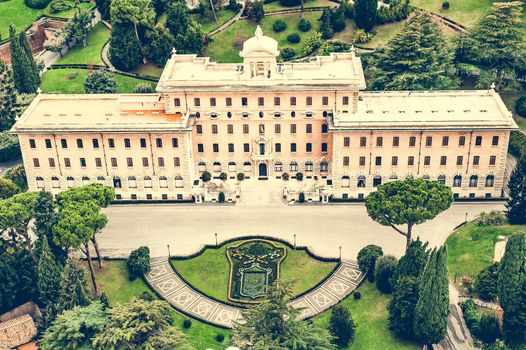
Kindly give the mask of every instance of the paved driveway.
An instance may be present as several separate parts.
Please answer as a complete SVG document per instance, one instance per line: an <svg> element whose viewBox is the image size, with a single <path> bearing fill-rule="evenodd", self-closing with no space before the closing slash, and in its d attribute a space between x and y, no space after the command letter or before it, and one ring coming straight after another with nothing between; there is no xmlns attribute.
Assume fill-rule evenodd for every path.
<svg viewBox="0 0 526 350"><path fill-rule="evenodd" d="M261 206L167 205L114 205L104 210L109 220L107 227L98 236L103 255L114 257L127 257L130 251L142 245L150 246L153 256L167 255L167 243L172 255L184 255L193 253L204 244L215 244L214 233L218 233L219 241L238 236L255 234L273 236L292 241L295 233L298 245L307 245L316 253L325 256L339 257L339 246L342 246L342 257L355 259L359 250L367 244L377 244L383 247L385 253L399 256L404 252L405 238L390 228L379 225L370 219L363 204L352 204L348 205ZM415 233L435 246L441 244L454 227L464 221L466 212L470 220L482 211L505 209L502 203L486 202L484 203L458 203L432 221L416 226Z"/></svg>

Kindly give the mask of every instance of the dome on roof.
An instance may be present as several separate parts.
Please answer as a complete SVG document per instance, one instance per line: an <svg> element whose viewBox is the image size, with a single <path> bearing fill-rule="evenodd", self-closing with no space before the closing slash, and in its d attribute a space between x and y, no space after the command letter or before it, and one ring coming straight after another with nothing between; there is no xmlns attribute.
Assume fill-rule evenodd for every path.
<svg viewBox="0 0 526 350"><path fill-rule="evenodd" d="M259 25L258 25L255 32L255 36L245 41L243 45L243 49L240 53L240 57L246 57L254 53L266 53L275 57L279 55L278 46L278 42L274 39L270 37L263 35L263 32Z"/></svg>

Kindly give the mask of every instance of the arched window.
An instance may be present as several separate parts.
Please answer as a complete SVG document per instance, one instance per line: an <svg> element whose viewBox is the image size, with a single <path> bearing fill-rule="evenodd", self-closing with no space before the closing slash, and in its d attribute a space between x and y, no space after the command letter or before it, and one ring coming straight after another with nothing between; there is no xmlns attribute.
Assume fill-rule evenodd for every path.
<svg viewBox="0 0 526 350"><path fill-rule="evenodd" d="M183 178L180 176L176 176L175 179L175 188L183 188Z"/></svg>
<svg viewBox="0 0 526 350"><path fill-rule="evenodd" d="M235 173L236 171L236 163L234 162L229 162L228 165L228 171L232 173Z"/></svg>
<svg viewBox="0 0 526 350"><path fill-rule="evenodd" d="M198 165L198 171L201 173L206 171L206 163L204 162L199 162Z"/></svg>
<svg viewBox="0 0 526 350"><path fill-rule="evenodd" d="M470 178L469 183L469 187L477 187L478 183L478 176L474 175L473 174Z"/></svg>
<svg viewBox="0 0 526 350"><path fill-rule="evenodd" d="M37 178L36 176L36 182L37 188L42 189L44 188L44 179L42 177L38 176Z"/></svg>
<svg viewBox="0 0 526 350"><path fill-rule="evenodd" d="M309 161L305 163L305 171L308 172L312 172L313 170L313 163Z"/></svg>
<svg viewBox="0 0 526 350"><path fill-rule="evenodd" d="M221 163L219 162L214 162L213 165L213 171L216 172L221 172Z"/></svg>
<svg viewBox="0 0 526 350"><path fill-rule="evenodd" d="M373 179L373 187L376 187L381 185L382 181L382 177L377 175Z"/></svg>
<svg viewBox="0 0 526 350"><path fill-rule="evenodd" d="M135 177L133 176L129 176L128 179L128 187L131 188L137 188L137 182Z"/></svg>
<svg viewBox="0 0 526 350"><path fill-rule="evenodd" d="M437 181L438 179L438 182L445 185L446 181L446 176L444 175L439 175Z"/></svg>
<svg viewBox="0 0 526 350"><path fill-rule="evenodd" d="M282 172L283 170L283 164L280 162L276 162L274 165L274 171L277 172Z"/></svg>
<svg viewBox="0 0 526 350"><path fill-rule="evenodd" d="M246 173L250 173L252 169L251 168L251 163L249 162L244 162L243 167L243 171Z"/></svg>
<svg viewBox="0 0 526 350"><path fill-rule="evenodd" d="M52 188L60 188L60 182L58 177L54 176L51 179L52 184Z"/></svg>
<svg viewBox="0 0 526 350"><path fill-rule="evenodd" d="M321 161L320 166L320 171L323 172L327 172L329 167L329 165L327 161Z"/></svg>
<svg viewBox="0 0 526 350"><path fill-rule="evenodd" d="M424 175L423 174L422 179L429 180L430 179L429 175Z"/></svg>
<svg viewBox="0 0 526 350"><path fill-rule="evenodd" d="M70 188L74 187L75 186L75 182L73 177L69 176L68 176L66 180L67 180L67 187Z"/></svg>
<svg viewBox="0 0 526 350"><path fill-rule="evenodd" d="M82 179L82 186L87 185L91 182L90 181L89 177L85 176L83 176Z"/></svg>
<svg viewBox="0 0 526 350"><path fill-rule="evenodd" d="M165 176L160 176L159 179L159 187L162 188L167 188L168 186L167 181L167 177Z"/></svg>
<svg viewBox="0 0 526 350"><path fill-rule="evenodd" d="M344 188L349 188L350 186L350 177L348 176L343 176L341 180L341 187Z"/></svg>
<svg viewBox="0 0 526 350"><path fill-rule="evenodd" d="M494 185L494 176L492 175L488 175L486 178L485 183L485 187L493 187Z"/></svg>
<svg viewBox="0 0 526 350"><path fill-rule="evenodd" d="M358 188L362 188L366 187L366 180L365 176L359 176L357 180L357 186Z"/></svg>
<svg viewBox="0 0 526 350"><path fill-rule="evenodd" d="M297 172L298 170L298 166L297 162L293 161L291 163L290 161L289 168L291 172Z"/></svg>
<svg viewBox="0 0 526 350"><path fill-rule="evenodd" d="M147 176L145 176L144 179L144 188L152 188L152 181L151 177Z"/></svg>
<svg viewBox="0 0 526 350"><path fill-rule="evenodd" d="M453 179L453 187L461 187L462 181L462 177L460 175L456 175Z"/></svg>
<svg viewBox="0 0 526 350"><path fill-rule="evenodd" d="M97 182L98 182L102 184L106 183L105 182L105 180L104 176L98 176L97 178Z"/></svg>

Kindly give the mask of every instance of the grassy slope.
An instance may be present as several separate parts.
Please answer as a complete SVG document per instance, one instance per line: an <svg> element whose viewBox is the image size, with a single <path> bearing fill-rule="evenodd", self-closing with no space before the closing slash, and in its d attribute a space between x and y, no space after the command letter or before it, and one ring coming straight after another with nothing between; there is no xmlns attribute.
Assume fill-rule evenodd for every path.
<svg viewBox="0 0 526 350"><path fill-rule="evenodd" d="M72 16L75 10L75 9L63 12L55 13L50 13L49 6L43 10L31 9L24 4L24 0L7 0L9 1L0 2L0 34L3 40L8 37L9 24L14 24L17 31L24 30L38 17L44 14L59 17L68 18ZM81 3L81 8L88 9L94 5L90 3Z"/></svg>
<svg viewBox="0 0 526 350"><path fill-rule="evenodd" d="M216 12L218 20L217 22L212 18L201 19L200 14L191 14L190 17L200 24L203 31L207 33L217 28L230 19L234 16L237 12L229 10L221 10Z"/></svg>
<svg viewBox="0 0 526 350"><path fill-rule="evenodd" d="M103 272L96 269L97 279L100 291L103 291L107 294L111 304L129 302L133 297L138 297L145 291L151 291L142 279L137 279L133 282L129 281L126 263L125 261L107 261ZM229 331L210 326L194 320L190 329L183 329L182 323L186 317L174 312L175 325L185 333L188 337L193 346L197 349L202 349L211 348L220 349L224 347L215 341L215 338L218 333L223 333L228 340L229 335Z"/></svg>
<svg viewBox="0 0 526 350"><path fill-rule="evenodd" d="M101 53L103 47L110 37L110 31L103 23L99 23L89 32L87 39L87 44L84 48L81 44L78 44L65 54L56 64L86 64L103 65Z"/></svg>
<svg viewBox="0 0 526 350"><path fill-rule="evenodd" d="M388 330L388 315L386 307L391 297L378 291L375 284L365 281L357 290L361 292L362 298L357 301L351 296L342 301L341 305L347 307L351 312L354 319L357 324L357 329L355 341L351 346L339 348L341 350L368 350L372 349L391 350L414 350L422 348L416 344L398 339ZM326 328L328 327L331 311L327 311L321 315L314 318L314 323L321 327Z"/></svg>
<svg viewBox="0 0 526 350"><path fill-rule="evenodd" d="M80 93L84 93L84 82L88 74L88 70L80 69L58 69L54 70L50 70L45 73L42 78L41 89L43 93L63 93L67 94ZM118 93L129 93L133 92L133 88L138 84L147 81L117 74L112 74L117 81ZM72 79L67 79L68 73L77 73L77 76ZM153 86L156 83L151 82Z"/></svg>
<svg viewBox="0 0 526 350"><path fill-rule="evenodd" d="M185 279L194 287L208 295L220 300L228 301L228 285L229 281L230 265L226 255L226 251L227 247L238 242L221 247L218 249L210 249L198 257L188 260L172 260L172 264L181 275ZM294 251L287 248L287 257L282 263L280 271L282 280L294 281L293 291L295 295L307 290L315 285L332 271L336 263L324 263L311 258L304 251Z"/></svg>
<svg viewBox="0 0 526 350"><path fill-rule="evenodd" d="M461 282L462 276L466 276L474 278L482 268L492 263L494 255L494 247L497 240L498 236L508 236L517 231L526 231L526 226L513 226L509 225L496 227L492 226L487 226L483 227L477 226L472 222L467 225L459 229L450 236L446 242L449 254L448 258L449 274L450 281L453 283L456 274L458 280L454 285L462 291L466 291Z"/></svg>

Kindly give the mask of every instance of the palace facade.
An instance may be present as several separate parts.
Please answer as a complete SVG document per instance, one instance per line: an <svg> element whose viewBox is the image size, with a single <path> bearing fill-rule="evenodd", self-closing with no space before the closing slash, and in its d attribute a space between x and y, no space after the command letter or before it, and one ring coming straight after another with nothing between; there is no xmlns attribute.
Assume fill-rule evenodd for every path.
<svg viewBox="0 0 526 350"><path fill-rule="evenodd" d="M19 137L30 190L45 189L55 193L74 186L97 182L115 187L118 200L186 200L195 197L200 175L206 170L216 177L223 173L234 180L239 172L256 179L281 178L285 172L294 177L299 171L308 179L317 179L323 183L324 193L337 198L362 198L381 184L391 180L409 177L424 177L450 185L456 198L501 197L510 131L518 127L495 90L412 92L363 92L366 86L360 59L354 51L313 58L305 62L278 62L278 43L264 35L258 26L255 36L246 41L241 52L243 64L217 64L208 58L173 53L153 94L64 95L39 94L12 129Z"/></svg>

